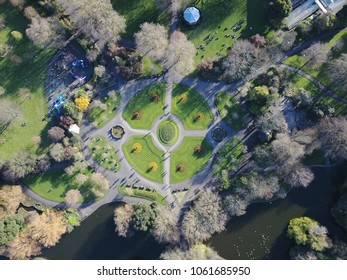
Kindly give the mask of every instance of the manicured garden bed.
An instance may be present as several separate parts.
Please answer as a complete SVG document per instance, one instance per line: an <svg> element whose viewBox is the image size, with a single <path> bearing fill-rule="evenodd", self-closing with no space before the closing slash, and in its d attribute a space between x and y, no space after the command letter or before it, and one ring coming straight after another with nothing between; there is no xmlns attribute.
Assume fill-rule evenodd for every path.
<svg viewBox="0 0 347 280"><path fill-rule="evenodd" d="M147 87L135 95L128 103L123 113L123 118L129 123L131 127L138 129L150 129L154 120L160 116L164 111L165 99L166 88L166 84L160 83Z"/></svg>
<svg viewBox="0 0 347 280"><path fill-rule="evenodd" d="M144 177L150 180L157 182L163 182L163 174L164 170L163 163L164 153L155 146L151 136L133 136L127 143L123 144L122 148L125 155L128 161L133 168L140 174ZM151 163L153 163L157 166L155 168L151 168Z"/></svg>
<svg viewBox="0 0 347 280"><path fill-rule="evenodd" d="M97 129L102 127L110 121L115 115L117 111L115 108L120 104L120 93L116 92L116 98L112 98L108 96L105 97L99 100L108 107L107 108L106 110L103 110L99 107L93 107L88 115L90 122L96 124Z"/></svg>
<svg viewBox="0 0 347 280"><path fill-rule="evenodd" d="M158 127L158 129L157 133L159 141L165 145L172 145L177 142L178 138L179 130L178 132L178 127L176 123L172 121L166 120L167 121L163 121Z"/></svg>
<svg viewBox="0 0 347 280"><path fill-rule="evenodd" d="M215 102L218 108L220 114L223 119L231 128L235 130L239 130L245 127L246 123L245 114L239 102L230 94L222 92L220 92L216 95L215 100Z"/></svg>
<svg viewBox="0 0 347 280"><path fill-rule="evenodd" d="M182 143L178 149L171 152L170 173L170 183L177 183L188 179L192 177L198 173L206 164L210 158L213 150L210 144L202 137L185 137ZM200 146L200 150L198 152L197 147Z"/></svg>
<svg viewBox="0 0 347 280"><path fill-rule="evenodd" d="M105 137L101 136L98 136L91 139L89 147L89 150L95 160L103 167L108 170L113 171L118 171L120 168L120 162L119 164L117 153L115 148L109 143Z"/></svg>
<svg viewBox="0 0 347 280"><path fill-rule="evenodd" d="M172 96L172 113L178 116L182 121L186 130L202 130L207 128L209 124L213 121L213 115L210 107L203 97L195 90L179 84L175 84L173 89Z"/></svg>
<svg viewBox="0 0 347 280"><path fill-rule="evenodd" d="M136 197L146 199L163 205L167 203L165 199L161 194L154 190L151 190L143 188L126 186L122 185L124 186L119 186L118 189L119 193L124 196Z"/></svg>

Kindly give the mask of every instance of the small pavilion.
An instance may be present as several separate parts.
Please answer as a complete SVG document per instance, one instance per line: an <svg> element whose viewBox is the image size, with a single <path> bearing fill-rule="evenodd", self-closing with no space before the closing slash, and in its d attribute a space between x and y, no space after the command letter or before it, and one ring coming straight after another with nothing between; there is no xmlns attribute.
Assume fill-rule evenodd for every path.
<svg viewBox="0 0 347 280"><path fill-rule="evenodd" d="M197 24L200 18L200 12L197 8L193 7L188 7L184 12L183 14L184 20L188 25L193 25Z"/></svg>

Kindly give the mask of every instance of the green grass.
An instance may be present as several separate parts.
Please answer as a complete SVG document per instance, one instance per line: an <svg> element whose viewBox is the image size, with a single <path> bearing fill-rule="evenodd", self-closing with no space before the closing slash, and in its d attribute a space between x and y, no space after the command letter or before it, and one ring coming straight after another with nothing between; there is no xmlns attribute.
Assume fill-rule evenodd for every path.
<svg viewBox="0 0 347 280"><path fill-rule="evenodd" d="M89 147L90 152L97 163L98 163L103 167L108 170L113 171L118 171L120 168L120 162L119 164L117 153L114 147L109 143L105 137L101 136L97 136L97 137L92 138Z"/></svg>
<svg viewBox="0 0 347 280"><path fill-rule="evenodd" d="M129 123L132 128L141 129L151 129L153 121L161 115L164 111L165 100L166 90L166 84L158 83L159 84L152 85L144 89L135 95L128 103L123 113L123 118ZM142 111L142 119L133 119L133 112L138 110ZM160 96L160 100L156 103L151 100L151 93L158 93Z"/></svg>
<svg viewBox="0 0 347 280"><path fill-rule="evenodd" d="M127 143L123 144L122 148L125 155L128 161L133 168L140 174L144 177L150 180L157 182L163 182L163 177L162 175L164 171L163 162L164 153L155 146L151 136L132 136ZM151 162L155 162L158 166L158 170L150 172L148 171L148 167ZM132 151L134 143L139 143L142 147L142 151L138 153Z"/></svg>
<svg viewBox="0 0 347 280"><path fill-rule="evenodd" d="M120 94L121 93L117 92L116 97L116 99L112 100L113 99L107 96L101 99L100 101L105 104L107 105L107 109L104 111L97 107L92 108L88 116L90 121L97 124L97 128L100 128L107 124L115 115L116 113L115 106L118 106L120 103Z"/></svg>
<svg viewBox="0 0 347 280"><path fill-rule="evenodd" d="M142 58L143 70L140 76L141 77L146 77L160 75L163 71L164 70L162 66L158 63L154 62L154 61L147 57Z"/></svg>
<svg viewBox="0 0 347 280"><path fill-rule="evenodd" d="M288 79L297 89L302 88L306 89L306 90L311 92L313 97L315 98L315 102L321 102L329 105L335 108L335 111L337 115L346 115L347 113L347 105L336 100L336 99L329 97L325 94L319 89L310 81L304 77L296 73L290 72L289 71L289 75Z"/></svg>
<svg viewBox="0 0 347 280"><path fill-rule="evenodd" d="M177 124L175 122L167 120L165 120L159 124L157 133L159 141L165 145L173 145L178 139L178 135L179 133Z"/></svg>
<svg viewBox="0 0 347 280"><path fill-rule="evenodd" d="M79 189L82 195L82 200L79 202L86 202L91 201L96 199L96 198L92 191L92 186L88 182L81 186L75 183L75 179L76 175L72 176L68 176L63 169L58 169L43 173L43 174L31 176L27 177L24 181L34 192L43 197L47 199L59 202L64 202L65 195L68 190L73 189ZM87 175L91 175L91 170L88 169L85 173Z"/></svg>
<svg viewBox="0 0 347 280"><path fill-rule="evenodd" d="M8 99L20 104L23 117L15 119L0 136L3 140L6 139L6 142L0 146L0 150L1 158L6 159L10 157L15 153L21 150L29 150L33 152L40 153L45 153L49 143L47 136L48 123L42 120L47 113L46 97L44 91L47 68L52 55L54 51L40 50L33 46L25 36L25 31L27 23L20 10L12 8L9 4L0 5L0 18L4 18L6 22L6 28L0 31L0 42L12 44L12 52L5 58L0 61L0 83L6 90L6 94L0 97L0 99ZM32 99L23 101L20 98L17 93L20 87L27 87L32 93ZM14 30L20 31L24 37L22 41L18 42L13 42L8 34ZM9 59L13 55L21 56L22 62L20 65L16 65ZM32 144L32 136L42 136L42 143L39 145ZM25 121L28 125L25 127L21 127L21 123Z"/></svg>
<svg viewBox="0 0 347 280"><path fill-rule="evenodd" d="M213 149L209 143L202 137L185 137L182 143L178 149L171 152L170 183L177 183L188 179L192 177L196 174L206 165L212 154ZM197 144L202 144L202 151L199 153L194 153L194 149ZM177 171L177 164L183 163L186 169L182 172Z"/></svg>
<svg viewBox="0 0 347 280"><path fill-rule="evenodd" d="M163 12L159 10L156 4L156 0L111 0L114 9L121 15L125 17L126 21L126 32L121 37L131 39L136 32L140 29L140 25L145 22L150 22L159 23L168 26L170 17L170 14L167 12Z"/></svg>
<svg viewBox="0 0 347 280"><path fill-rule="evenodd" d="M237 38L248 38L257 33L264 35L269 31L265 1L259 0L208 0L204 1L191 1L192 4L198 2L195 6L200 9L202 17L200 23L194 27L187 27L182 23L182 29L197 48L200 44L205 46L205 51L198 50L199 54L195 58L196 65L202 60L208 58L217 59L218 57L215 53L220 52L222 56L226 55L227 48L233 44ZM231 29L237 22L244 19L246 19L242 26L242 28L236 32ZM216 37L207 45L205 39L210 34ZM236 35L235 39L225 37L225 34ZM218 37L218 41L214 39ZM228 27L228 30L223 30ZM222 45L226 44L224 48Z"/></svg>
<svg viewBox="0 0 347 280"><path fill-rule="evenodd" d="M221 116L226 123L228 123L229 126L235 130L239 130L246 127L246 121L245 114L239 102L230 94L222 92L220 92L216 95L215 100L215 101Z"/></svg>
<svg viewBox="0 0 347 280"><path fill-rule="evenodd" d="M181 206L183 201L184 201L184 199L188 192L188 190L186 191L179 191L171 194L175 197L175 198L177 205Z"/></svg>
<svg viewBox="0 0 347 280"><path fill-rule="evenodd" d="M236 138L232 138L232 139L228 141L224 147L218 152L218 156L215 165L215 171L218 175L223 170L232 171L238 168L243 159L244 151L245 146L242 141Z"/></svg>
<svg viewBox="0 0 347 280"><path fill-rule="evenodd" d="M284 62L284 64L297 68L301 70L315 78L322 84L327 87L329 87L332 85L332 81L329 76L329 73L327 69L329 61L318 68L307 67L307 60L301 53L287 58ZM334 47L338 40L342 39L345 43L345 46L342 52L347 52L347 30L341 31L328 41L326 42L331 50ZM335 93L345 98L345 92L338 89Z"/></svg>
<svg viewBox="0 0 347 280"><path fill-rule="evenodd" d="M172 97L172 113L178 116L182 121L186 130L202 130L207 128L209 124L213 121L213 115L210 107L203 97L195 90L180 84L175 84L173 88ZM203 113L203 118L197 120L197 113ZM182 94L184 94L188 97L186 101L182 101Z"/></svg>
<svg viewBox="0 0 347 280"><path fill-rule="evenodd" d="M155 202L156 202L163 205L167 204L167 203L164 197L158 192L154 190L141 189L136 187L127 187L123 185L118 187L118 190L121 195L126 196L141 198Z"/></svg>

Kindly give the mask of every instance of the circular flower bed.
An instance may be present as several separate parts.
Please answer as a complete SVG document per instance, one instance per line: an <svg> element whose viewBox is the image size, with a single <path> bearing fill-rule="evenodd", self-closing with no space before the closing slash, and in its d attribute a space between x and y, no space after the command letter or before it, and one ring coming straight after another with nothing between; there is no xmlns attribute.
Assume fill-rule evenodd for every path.
<svg viewBox="0 0 347 280"><path fill-rule="evenodd" d="M215 128L212 132L212 137L215 141L220 142L225 138L227 134L225 129L221 127L219 127Z"/></svg>
<svg viewBox="0 0 347 280"><path fill-rule="evenodd" d="M140 109L138 109L132 113L132 119L135 120L139 120L141 119L143 115Z"/></svg>
<svg viewBox="0 0 347 280"><path fill-rule="evenodd" d="M177 141L178 137L178 126L174 122L165 120L167 121L164 121L159 125L157 133L158 133L158 137L161 143L162 143L165 145L172 145Z"/></svg>
<svg viewBox="0 0 347 280"><path fill-rule="evenodd" d="M188 97L186 93L184 93L179 96L179 101L177 102L182 103L186 103L188 101Z"/></svg>
<svg viewBox="0 0 347 280"><path fill-rule="evenodd" d="M148 172L153 172L157 171L158 167L157 163L153 162L150 162L148 166Z"/></svg>
<svg viewBox="0 0 347 280"><path fill-rule="evenodd" d="M195 115L195 120L198 121L202 121L204 118L204 114L202 112L198 112L196 116Z"/></svg>
<svg viewBox="0 0 347 280"><path fill-rule="evenodd" d="M117 139L121 139L124 135L125 133L124 128L118 125L115 126L111 129L111 133L114 138Z"/></svg>
<svg viewBox="0 0 347 280"><path fill-rule="evenodd" d="M132 152L135 153L140 153L142 150L142 145L139 143L134 143L132 147Z"/></svg>

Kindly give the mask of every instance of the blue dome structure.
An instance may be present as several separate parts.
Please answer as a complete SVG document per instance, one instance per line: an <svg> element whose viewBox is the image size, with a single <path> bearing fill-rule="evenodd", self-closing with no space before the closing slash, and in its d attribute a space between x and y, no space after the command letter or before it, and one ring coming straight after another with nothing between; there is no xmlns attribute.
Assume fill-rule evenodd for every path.
<svg viewBox="0 0 347 280"><path fill-rule="evenodd" d="M184 19L189 25L193 25L195 24L199 21L200 17L200 12L197 8L193 7L188 7L184 12L183 17L184 15Z"/></svg>

